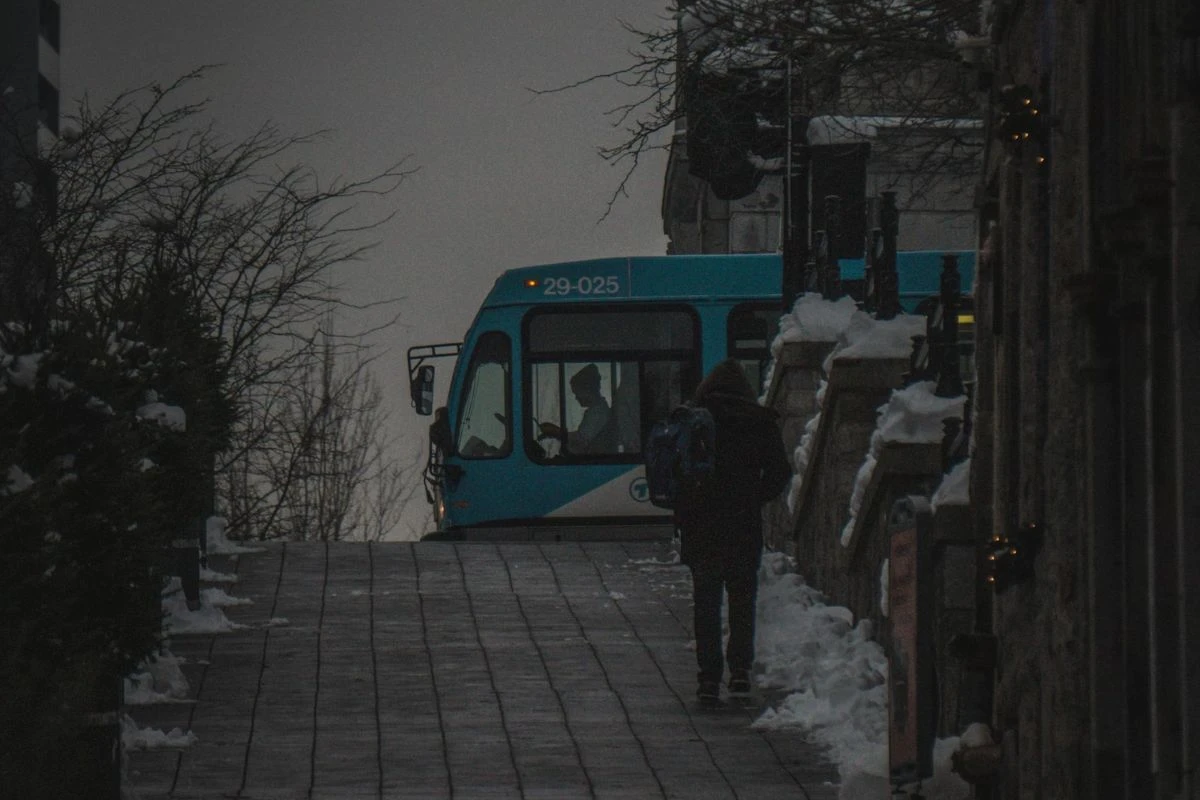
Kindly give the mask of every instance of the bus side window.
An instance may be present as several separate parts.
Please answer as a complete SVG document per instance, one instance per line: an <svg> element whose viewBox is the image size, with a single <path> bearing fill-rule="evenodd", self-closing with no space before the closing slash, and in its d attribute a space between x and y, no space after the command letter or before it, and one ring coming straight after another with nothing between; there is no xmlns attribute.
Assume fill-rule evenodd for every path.
<svg viewBox="0 0 1200 800"><path fill-rule="evenodd" d="M466 458L499 458L507 456L512 449L511 378L511 347L509 338L500 332L487 332L480 337L475 346L467 372L459 412L459 423L455 439L459 456Z"/></svg>
<svg viewBox="0 0 1200 800"><path fill-rule="evenodd" d="M737 306L729 313L727 325L727 352L729 356L738 359L745 370L751 384L760 394L765 391L766 366L770 359L770 346L778 332L781 314L777 306L758 303L744 303Z"/></svg>
<svg viewBox="0 0 1200 800"><path fill-rule="evenodd" d="M644 415L644 422L647 427L657 421L665 420L674 407L689 401L699 381L685 363L676 361L655 361L644 364L644 376L643 389L646 395L643 401Z"/></svg>

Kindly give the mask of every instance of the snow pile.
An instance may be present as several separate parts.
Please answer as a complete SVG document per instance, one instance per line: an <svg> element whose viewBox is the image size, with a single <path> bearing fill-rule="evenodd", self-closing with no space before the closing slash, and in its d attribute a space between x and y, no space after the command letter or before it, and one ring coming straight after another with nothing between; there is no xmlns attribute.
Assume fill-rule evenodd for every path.
<svg viewBox="0 0 1200 800"><path fill-rule="evenodd" d="M127 714L122 714L121 724L122 730L122 745L127 750L147 750L169 748L183 748L195 743L199 739L192 733L183 731L179 728L175 728L168 732L149 728L139 728L136 722Z"/></svg>
<svg viewBox="0 0 1200 800"><path fill-rule="evenodd" d="M969 481L971 460L969 457L963 461L953 466L936 489L931 499L931 506L934 511L941 505L969 505Z"/></svg>
<svg viewBox="0 0 1200 800"><path fill-rule="evenodd" d="M970 723L959 739L963 748L983 747L995 744L995 742L988 726L982 723Z"/></svg>
<svg viewBox="0 0 1200 800"><path fill-rule="evenodd" d="M763 728L801 725L812 730L818 741L831 748L830 757L839 765L858 760L860 753L874 750L885 740L887 660L880 646L871 639L872 631L869 621L854 622L852 613L844 607L826 605L821 593L805 584L800 576L792 572L787 557L777 553L765 554L760 574L757 615L756 658L762 669L757 679L760 687L790 692L777 708L768 710L754 725Z"/></svg>
<svg viewBox="0 0 1200 800"><path fill-rule="evenodd" d="M221 590L207 590L201 593L200 606L195 610L189 610L179 577L172 577L164 590L162 604L165 615L163 625L164 633L168 636L186 634L222 633L245 627L228 619L219 605L213 605L211 600L214 596L208 592Z"/></svg>
<svg viewBox="0 0 1200 800"><path fill-rule="evenodd" d="M206 605L218 608L233 606L254 604L252 600L245 598L236 597L228 595L223 589L214 587L201 590L200 595L202 605Z"/></svg>
<svg viewBox="0 0 1200 800"><path fill-rule="evenodd" d="M227 520L220 516L209 516L206 521L206 539L207 547L206 552L211 555L215 554L222 555L263 552L266 548L244 546L231 541L227 538L226 533Z"/></svg>
<svg viewBox="0 0 1200 800"><path fill-rule="evenodd" d="M780 317L779 330L770 346L771 357L763 383L764 390L770 386L776 363L782 352L784 345L791 342L809 341L818 342L836 342L856 311L856 305L849 296L836 301L830 301L815 293L807 293L798 297L790 312ZM765 396L759 402L765 402Z"/></svg>
<svg viewBox="0 0 1200 800"><path fill-rule="evenodd" d="M810 731L815 741L829 748L828 756L837 765L841 778L839 798L890 797L887 746L887 659L880 645L872 640L869 621L854 623L852 613L847 608L827 605L819 592L805 584L793 571L791 560L779 553L765 553L760 574L757 614L756 657L759 667L757 682L761 688L787 691L786 697L752 724L755 728L766 729L800 726ZM934 777L921 785L921 795L928 800L966 800L970 787L951 771L951 755L960 747L958 738L936 741L934 751Z"/></svg>
<svg viewBox="0 0 1200 800"><path fill-rule="evenodd" d="M207 567L201 567L199 577L202 582L213 583L236 583L239 579L238 575L231 573L225 573L219 572Z"/></svg>
<svg viewBox="0 0 1200 800"><path fill-rule="evenodd" d="M10 465L5 476L5 483L0 486L0 496L17 494L30 488L34 485L34 480L17 465Z"/></svg>
<svg viewBox="0 0 1200 800"><path fill-rule="evenodd" d="M905 787L908 792L919 791L919 797L925 800L968 800L971 796L971 788L964 780L952 771L952 755L964 745L958 736L935 740L932 754L933 774L931 778L916 785ZM865 757L851 770L842 769L842 782L839 788L839 800L860 800L864 798L884 798L893 797L888 772L887 746L885 741L875 756ZM918 796L910 793L903 796L912 797Z"/></svg>
<svg viewBox="0 0 1200 800"><path fill-rule="evenodd" d="M890 616L889 598L890 584L890 558L884 558L881 566L879 580L879 606L882 616L886 618Z"/></svg>
<svg viewBox="0 0 1200 800"><path fill-rule="evenodd" d="M179 666L184 660L165 650L157 656L140 664L135 671L124 679L124 704L129 705L145 705L150 704L187 702L190 689L190 684Z"/></svg>
<svg viewBox="0 0 1200 800"><path fill-rule="evenodd" d="M138 408L136 414L139 419L155 422L169 429L182 432L186 429L186 415L183 409L178 406L171 405L161 402L150 402Z"/></svg>
<svg viewBox="0 0 1200 800"><path fill-rule="evenodd" d="M8 383L18 388L30 390L34 388L39 367L43 354L38 353L25 355L11 356L0 354L0 366L5 366L7 371L6 378Z"/></svg>
<svg viewBox="0 0 1200 800"><path fill-rule="evenodd" d="M813 449L815 440L816 432L819 428L824 408L824 400L828 385L826 380L822 379L816 394L816 411L806 424L804 432L799 443L793 453L793 475L787 495L787 502L790 513L794 514Z"/></svg>
<svg viewBox="0 0 1200 800"><path fill-rule="evenodd" d="M831 370L834 361L840 358L901 358L911 355L913 336L924 333L926 321L924 316L902 314L891 320L878 320L864 312L856 310L854 302L848 298L833 302L806 295L798 299L793 313L781 320L781 330L772 345L772 354L777 357L786 341L811 340L836 341L835 345L822 367L827 376ZM828 382L822 378L816 397L816 411L806 426L800 442L793 453L793 478L787 494L788 510L794 514L812 452L824 405ZM819 334L820 338L801 335L800 331ZM809 321L802 324L801 317Z"/></svg>
<svg viewBox="0 0 1200 800"><path fill-rule="evenodd" d="M778 357L785 343L800 341L837 341L857 311L856 303L848 296L832 302L815 293L807 293L798 297L790 312L781 318L779 331L771 346L772 357Z"/></svg>
<svg viewBox="0 0 1200 800"><path fill-rule="evenodd" d="M911 355L913 347L912 337L925 334L927 323L926 317L921 315L901 314L890 320L879 320L862 311L855 311L838 337L838 343L827 359L824 368L827 374L830 370L833 361L842 358L906 358Z"/></svg>
<svg viewBox="0 0 1200 800"><path fill-rule="evenodd" d="M869 452L858 472L850 501L849 517L841 533L840 541L842 546L848 546L863 502L865 492L884 444L889 442L908 443L937 443L944 437L943 419L952 417L961 418L965 407L965 396L942 398L933 394L937 384L931 381L923 381L893 392L887 403L879 407L876 429L872 435Z"/></svg>
<svg viewBox="0 0 1200 800"><path fill-rule="evenodd" d="M790 312L781 318L779 331L771 345L772 357L763 386L770 386L776 363L785 345L790 342L809 341L840 342L844 332L859 312L854 301L849 296L831 302L816 293L807 293L797 298ZM815 432L819 424L827 383L822 379L816 397L816 412L806 425L801 441L793 453L793 477L787 493L788 510L793 514L812 449Z"/></svg>

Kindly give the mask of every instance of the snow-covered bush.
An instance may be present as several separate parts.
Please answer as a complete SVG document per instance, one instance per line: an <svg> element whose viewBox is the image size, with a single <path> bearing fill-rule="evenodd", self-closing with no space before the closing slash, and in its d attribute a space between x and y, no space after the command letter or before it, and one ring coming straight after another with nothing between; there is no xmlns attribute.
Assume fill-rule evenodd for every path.
<svg viewBox="0 0 1200 800"><path fill-rule="evenodd" d="M269 451L279 475L250 475L275 490L266 513L275 516L293 491L313 428L297 429L280 410L295 377L325 366L316 331L338 305L330 271L366 250L356 237L371 226L347 215L356 197L386 195L404 175L394 168L361 181L321 182L304 166L281 166L289 151L308 140L265 126L240 141L228 141L206 120L205 105L187 98L202 69L168 86L147 85L96 107L83 100L59 143L34 151L6 138L0 183L26 182L29 191L0 192L0 586L1 683L7 695L0 707L0 782L12 797L68 796L79 754L70 751L84 713L110 710L119 680L156 647L162 628L159 594L176 539L194 538L213 509L218 473L235 474L251 453ZM0 137L12 129L12 107L0 104ZM330 342L354 342L344 330ZM250 491L227 480L228 491Z"/></svg>
<svg viewBox="0 0 1200 800"><path fill-rule="evenodd" d="M159 591L171 560L170 547L200 506L202 454L211 448L202 431L190 432L140 412L151 401L175 409L204 372L196 357L199 335L190 346L177 339L169 342L139 321L111 324L90 313L80 313L37 332L9 324L0 335L0 580L1 627L6 645L0 674L7 696L0 708L0 763L6 776L22 773L34 781L21 796L58 796L59 781L67 787L82 780L71 759L59 759L63 746L81 732L81 714L105 709L118 680L159 645L162 631ZM34 768L43 758L58 758L53 769ZM148 345L143 335L161 338L167 346Z"/></svg>

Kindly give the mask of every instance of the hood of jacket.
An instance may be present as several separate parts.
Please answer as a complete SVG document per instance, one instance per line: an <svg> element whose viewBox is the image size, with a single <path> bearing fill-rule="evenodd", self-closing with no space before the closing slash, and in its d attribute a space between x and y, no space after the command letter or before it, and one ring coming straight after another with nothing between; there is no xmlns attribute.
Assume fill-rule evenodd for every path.
<svg viewBox="0 0 1200 800"><path fill-rule="evenodd" d="M757 397L740 363L735 359L730 358L718 363L704 379L694 394L693 402L708 409L717 417L743 416L773 421L778 415L772 410L758 405Z"/></svg>

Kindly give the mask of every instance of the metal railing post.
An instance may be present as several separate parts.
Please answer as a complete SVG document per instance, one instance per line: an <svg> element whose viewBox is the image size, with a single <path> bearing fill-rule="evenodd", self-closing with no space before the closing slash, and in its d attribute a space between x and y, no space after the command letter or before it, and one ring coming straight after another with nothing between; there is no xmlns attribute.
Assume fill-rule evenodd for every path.
<svg viewBox="0 0 1200 800"><path fill-rule="evenodd" d="M823 255L819 276L821 293L827 300L838 300L843 294L841 281L840 264L837 256L839 240L838 236L841 226L841 198L837 195L827 195L825 199L825 235L823 243Z"/></svg>
<svg viewBox="0 0 1200 800"><path fill-rule="evenodd" d="M941 275L940 304L941 325L937 334L940 339L938 357L936 362L937 374L937 385L934 393L940 397L955 397L965 393L961 374L958 335L958 312L960 307L961 279L958 268L958 257L954 254L947 254L942 257L943 263Z"/></svg>
<svg viewBox="0 0 1200 800"><path fill-rule="evenodd" d="M875 317L882 320L892 319L902 311L899 300L899 292L897 266L897 246L899 223L899 213L896 204L896 192L882 192L880 211L881 244L878 268L878 304Z"/></svg>
<svg viewBox="0 0 1200 800"><path fill-rule="evenodd" d="M866 210L866 228L867 232L864 245L864 299L863 310L870 314L875 312L878 307L878 266L882 253L882 230L880 224L880 198L868 198Z"/></svg>

